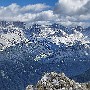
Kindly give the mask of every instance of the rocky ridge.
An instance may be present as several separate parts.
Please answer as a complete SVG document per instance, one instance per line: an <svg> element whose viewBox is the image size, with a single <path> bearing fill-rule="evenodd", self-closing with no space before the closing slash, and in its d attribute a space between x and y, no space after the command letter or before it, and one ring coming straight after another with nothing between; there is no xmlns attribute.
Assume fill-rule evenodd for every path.
<svg viewBox="0 0 90 90"><path fill-rule="evenodd" d="M26 88L26 90L90 90L90 84L88 83L81 83L75 82L75 81L70 79L66 76L65 75L64 73L58 73L60 74L53 72L49 73L47 73L43 76L41 80L37 82L39 83L36 84L36 86L30 85L29 84Z"/></svg>

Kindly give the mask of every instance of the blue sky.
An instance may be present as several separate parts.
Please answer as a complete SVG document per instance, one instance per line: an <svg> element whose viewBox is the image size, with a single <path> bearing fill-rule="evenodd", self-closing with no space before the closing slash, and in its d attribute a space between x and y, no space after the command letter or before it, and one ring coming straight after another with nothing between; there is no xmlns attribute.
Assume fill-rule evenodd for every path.
<svg viewBox="0 0 90 90"><path fill-rule="evenodd" d="M43 3L48 4L46 5L54 6L55 4L58 0L0 0L0 6L7 6L11 4L12 3L16 3L21 6L24 6L30 4Z"/></svg>

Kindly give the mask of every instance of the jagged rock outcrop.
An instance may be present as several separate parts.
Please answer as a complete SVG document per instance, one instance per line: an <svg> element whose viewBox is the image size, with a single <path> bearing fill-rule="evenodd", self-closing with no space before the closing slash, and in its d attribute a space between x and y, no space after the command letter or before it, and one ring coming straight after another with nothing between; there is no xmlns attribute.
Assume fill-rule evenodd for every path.
<svg viewBox="0 0 90 90"><path fill-rule="evenodd" d="M26 90L90 90L86 88L90 85L88 83L84 84L86 83L81 84L76 82L75 81L70 79L66 76L65 75L64 73L60 73L60 74L53 72L49 73L47 73L43 76L41 80L39 81L38 82L35 87L32 85L28 85L26 88Z"/></svg>

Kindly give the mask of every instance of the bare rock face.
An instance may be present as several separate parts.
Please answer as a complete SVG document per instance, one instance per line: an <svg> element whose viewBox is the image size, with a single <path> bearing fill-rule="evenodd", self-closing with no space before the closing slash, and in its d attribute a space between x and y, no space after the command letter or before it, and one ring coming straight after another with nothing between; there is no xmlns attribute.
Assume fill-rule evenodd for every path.
<svg viewBox="0 0 90 90"><path fill-rule="evenodd" d="M27 86L26 90L90 90L88 89L87 88L88 84L80 84L76 82L75 81L70 79L67 77L66 77L64 73L60 73L60 74L53 72L49 73L46 73L42 78L39 82L38 80L37 86L36 84L35 88L31 85Z"/></svg>
<svg viewBox="0 0 90 90"><path fill-rule="evenodd" d="M26 90L34 90L34 89L33 85L28 85L26 88Z"/></svg>

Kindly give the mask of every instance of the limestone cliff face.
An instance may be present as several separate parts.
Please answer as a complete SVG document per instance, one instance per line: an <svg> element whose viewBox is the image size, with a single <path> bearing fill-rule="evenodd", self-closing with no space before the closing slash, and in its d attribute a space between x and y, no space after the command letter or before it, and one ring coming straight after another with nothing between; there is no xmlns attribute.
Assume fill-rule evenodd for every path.
<svg viewBox="0 0 90 90"><path fill-rule="evenodd" d="M89 88L89 84L87 82L86 84L84 83L81 84L76 82L75 81L70 79L67 77L66 77L64 73L60 73L60 74L53 72L49 73L47 73L43 76L41 80L37 82L39 83L36 84L36 86L30 85L29 84L26 88L26 90L90 90L86 88Z"/></svg>

